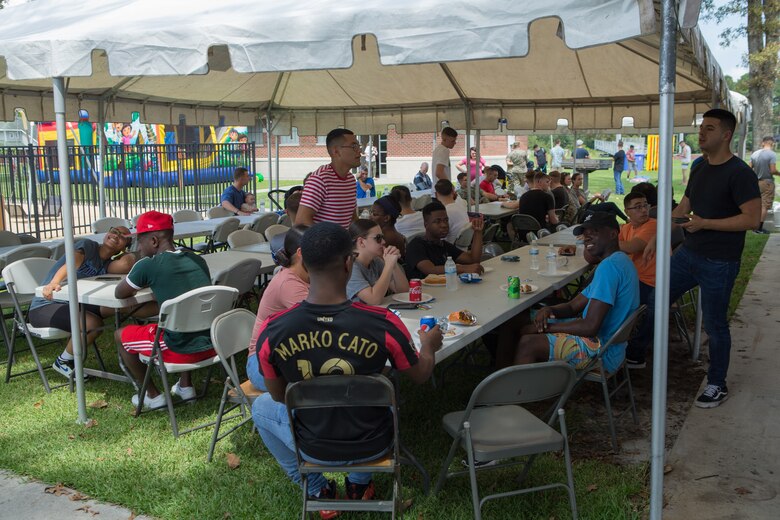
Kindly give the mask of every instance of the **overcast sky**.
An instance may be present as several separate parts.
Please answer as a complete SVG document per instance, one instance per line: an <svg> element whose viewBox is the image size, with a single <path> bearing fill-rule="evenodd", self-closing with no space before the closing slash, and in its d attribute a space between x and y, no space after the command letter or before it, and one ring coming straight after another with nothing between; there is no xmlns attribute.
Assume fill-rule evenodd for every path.
<svg viewBox="0 0 780 520"><path fill-rule="evenodd" d="M724 74L730 75L736 80L748 71L742 64L743 57L747 52L747 43L745 38L741 38L730 46L725 48L720 46L719 42L718 33L725 27L734 27L740 24L740 17L735 16L718 25L713 22L707 22L700 18L699 25L707 43L724 72ZM24 3L31 0L9 0L8 5ZM723 5L727 0L715 0L716 5Z"/></svg>

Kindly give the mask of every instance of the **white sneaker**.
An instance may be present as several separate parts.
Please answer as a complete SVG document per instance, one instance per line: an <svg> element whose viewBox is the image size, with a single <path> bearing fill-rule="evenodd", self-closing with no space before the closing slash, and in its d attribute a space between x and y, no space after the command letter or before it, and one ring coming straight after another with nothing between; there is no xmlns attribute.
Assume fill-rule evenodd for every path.
<svg viewBox="0 0 780 520"><path fill-rule="evenodd" d="M143 409L150 410L161 410L165 408L166 404L165 396L161 394L154 398L150 398L147 394L144 400ZM138 407L139 398L138 394L132 395L131 401L134 408Z"/></svg>
<svg viewBox="0 0 780 520"><path fill-rule="evenodd" d="M196 391L193 386L187 387L183 387L180 385L180 381L177 381L171 389L171 394L179 396L183 400L194 399L197 395Z"/></svg>

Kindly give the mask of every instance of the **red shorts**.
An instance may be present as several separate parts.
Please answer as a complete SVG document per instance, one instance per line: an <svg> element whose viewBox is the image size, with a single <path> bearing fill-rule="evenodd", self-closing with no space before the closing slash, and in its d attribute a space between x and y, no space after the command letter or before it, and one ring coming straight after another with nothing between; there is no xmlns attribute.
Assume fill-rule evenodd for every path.
<svg viewBox="0 0 780 520"><path fill-rule="evenodd" d="M129 352L145 356L151 356L153 349L154 341L158 326L157 324L149 324L147 325L128 325L122 329L121 338L122 345L125 350ZM160 343L163 361L169 363L195 363L216 356L216 352L212 349L199 352L186 354L174 352L166 346L161 336Z"/></svg>

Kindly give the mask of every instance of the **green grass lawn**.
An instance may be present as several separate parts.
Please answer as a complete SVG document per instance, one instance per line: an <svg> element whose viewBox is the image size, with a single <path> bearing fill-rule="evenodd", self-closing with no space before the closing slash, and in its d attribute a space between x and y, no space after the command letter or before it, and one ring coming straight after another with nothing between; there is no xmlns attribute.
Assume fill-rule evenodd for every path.
<svg viewBox="0 0 780 520"><path fill-rule="evenodd" d="M89 416L97 422L92 428L76 424L76 397L63 388L46 395L36 374L29 374L0 385L0 467L51 483L61 482L97 499L118 503L138 513L167 519L294 518L300 514L300 490L288 480L249 425L219 443L213 463L205 462L211 432L208 428L173 440L166 413L149 413L134 419L130 399L133 391L129 385L103 380L90 380L86 385L87 403L105 402L105 407L88 408ZM576 491L581 518L612 519L643 518L648 510L647 464L621 464L610 453L597 451L586 423L594 421L571 403L567 415L572 440ZM403 381L401 423L402 437L435 480L451 441L440 426L443 414L464 407L472 390L486 373L476 369L455 368L448 372L445 387L419 386ZM404 519L472 519L468 478L451 479L439 495L423 495L418 474L411 469L403 468L403 497L414 500ZM485 518L569 518L568 500L562 489L489 502L483 510ZM214 419L222 383L212 384L208 397L193 406L176 407L181 429ZM741 274L732 301L735 307L767 238L749 233ZM563 481L566 475L559 456L540 457L526 484L536 485L552 480ZM508 490L515 484L516 470L505 469L479 474L481 493ZM612 172L596 172L589 177L592 192L612 186ZM106 362L117 369L110 329L99 340ZM44 363L50 365L61 348L55 345L39 349ZM379 495L388 497L389 479L376 477ZM19 354L18 369L33 368L29 353ZM230 470L225 459L228 453L240 456L240 467ZM386 516L350 514L345 518L382 518ZM675 191L680 189L679 165L675 167ZM599 434L608 439L604 416ZM52 382L63 381L56 373L49 373ZM86 362L94 367L94 358Z"/></svg>

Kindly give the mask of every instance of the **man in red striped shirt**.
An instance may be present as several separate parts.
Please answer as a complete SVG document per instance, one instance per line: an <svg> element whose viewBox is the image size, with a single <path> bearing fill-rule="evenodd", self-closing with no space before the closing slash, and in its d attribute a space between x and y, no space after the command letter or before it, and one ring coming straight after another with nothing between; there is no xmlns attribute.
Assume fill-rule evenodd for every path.
<svg viewBox="0 0 780 520"><path fill-rule="evenodd" d="M334 129L326 136L326 147L332 163L322 166L310 174L305 183L295 224L311 226L315 223L327 221L335 223L347 229L356 216L357 201L356 180L350 169L360 166L361 146L353 132L347 129Z"/></svg>

